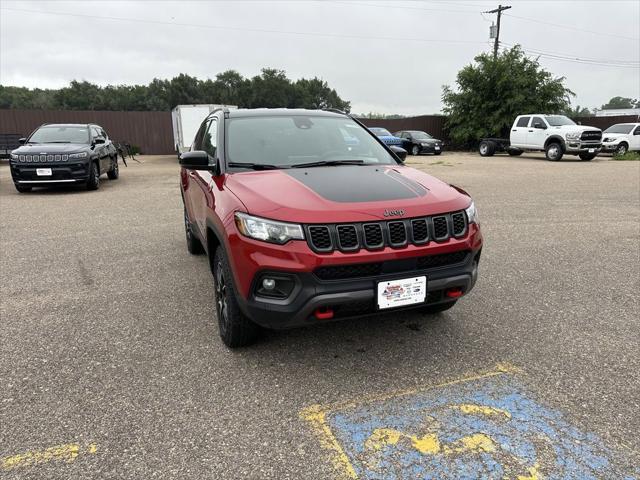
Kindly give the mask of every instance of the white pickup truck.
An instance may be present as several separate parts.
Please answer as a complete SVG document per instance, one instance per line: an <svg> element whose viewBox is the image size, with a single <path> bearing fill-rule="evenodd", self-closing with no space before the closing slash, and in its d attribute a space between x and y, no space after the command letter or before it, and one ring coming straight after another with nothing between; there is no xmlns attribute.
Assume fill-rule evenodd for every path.
<svg viewBox="0 0 640 480"><path fill-rule="evenodd" d="M504 151L513 156L519 155L526 151L544 151L548 160L559 161L565 154L578 155L582 160L589 161L596 157L602 146L602 130L593 127L578 125L567 117L562 115L530 114L517 116L510 131L510 139L492 138L482 138L479 147L479 153L483 156L491 156L498 151Z"/></svg>

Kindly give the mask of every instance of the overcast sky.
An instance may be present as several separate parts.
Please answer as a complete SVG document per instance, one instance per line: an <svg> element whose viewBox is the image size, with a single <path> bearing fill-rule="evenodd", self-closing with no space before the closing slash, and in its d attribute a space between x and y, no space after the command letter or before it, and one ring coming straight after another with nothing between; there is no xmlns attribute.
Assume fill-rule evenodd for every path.
<svg viewBox="0 0 640 480"><path fill-rule="evenodd" d="M328 1L250 1L20 1L0 0L0 84L54 89L66 85L71 79L86 80L103 85L142 83L186 73L203 79L232 68L247 76L257 75L262 67L282 68L291 79L320 76L343 97L352 102L352 111L410 114L424 114L440 112L442 84L454 84L457 72L480 52L490 51L489 28L496 15L480 13L496 7L498 2L468 0L452 1ZM618 1L516 1L503 17L501 39L505 45L519 43L526 49L588 62L542 57L540 63L556 76L566 76L566 85L577 94L573 104L597 108L615 95L640 98L640 0Z"/></svg>

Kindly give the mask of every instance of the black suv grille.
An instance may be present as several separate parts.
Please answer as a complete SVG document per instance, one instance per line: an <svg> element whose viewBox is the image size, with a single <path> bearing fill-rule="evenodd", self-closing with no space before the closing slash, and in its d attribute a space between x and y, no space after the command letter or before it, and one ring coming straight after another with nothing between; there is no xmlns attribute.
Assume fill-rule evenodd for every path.
<svg viewBox="0 0 640 480"><path fill-rule="evenodd" d="M449 253L419 257L402 260L394 260L383 262L360 264L326 266L320 267L314 270L314 274L321 280L327 281L373 277L385 274L409 272L413 272L417 270L425 270L457 264L466 261L469 251L466 250Z"/></svg>
<svg viewBox="0 0 640 480"><path fill-rule="evenodd" d="M331 252L337 249L344 251L356 251L362 248L372 250L390 246L394 248L402 248L410 243L418 245L425 244L431 240L444 241L452 237L459 238L466 235L468 228L466 214L462 211L455 212L436 216L368 223L346 224L310 225L306 226L308 244L314 251L324 253Z"/></svg>

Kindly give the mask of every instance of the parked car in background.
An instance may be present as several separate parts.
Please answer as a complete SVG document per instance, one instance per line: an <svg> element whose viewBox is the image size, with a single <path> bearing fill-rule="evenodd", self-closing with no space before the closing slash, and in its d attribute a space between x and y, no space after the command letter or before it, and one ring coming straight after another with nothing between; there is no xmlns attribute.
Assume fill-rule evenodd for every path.
<svg viewBox="0 0 640 480"><path fill-rule="evenodd" d="M578 155L582 161L590 161L597 155L601 148L602 140L602 131L595 127L577 125L574 121L563 115L530 114L517 116L512 126L509 139L499 138L482 138L479 147L480 156L492 156L495 152L506 151L509 155L516 156L526 151L544 151L547 159L551 161L560 161L565 154Z"/></svg>
<svg viewBox="0 0 640 480"><path fill-rule="evenodd" d="M393 145L397 146L402 147L403 141L402 139L391 134L387 129L379 127L370 127L369 130L373 133L382 141L387 145Z"/></svg>
<svg viewBox="0 0 640 480"><path fill-rule="evenodd" d="M18 192L28 192L34 187L44 187L59 184L84 184L88 190L97 190L100 185L100 175L106 173L109 179L117 179L119 175L117 150L102 127L94 124L45 124L38 128L27 138L20 139L21 146L11 152L10 167L15 187Z"/></svg>
<svg viewBox="0 0 640 480"><path fill-rule="evenodd" d="M614 153L616 155L623 155L629 151L640 151L640 123L623 123L613 125L605 130L603 133L602 152Z"/></svg>
<svg viewBox="0 0 640 480"><path fill-rule="evenodd" d="M435 155L440 155L443 150L443 144L442 140L433 137L424 131L410 130L405 130L403 131L395 132L394 136L399 137L403 139L403 148L404 148L413 155L418 155L424 153L431 153Z"/></svg>
<svg viewBox="0 0 640 480"><path fill-rule="evenodd" d="M0 158L10 158L10 155L13 150L20 146L19 139L24 135L12 133L0 133Z"/></svg>

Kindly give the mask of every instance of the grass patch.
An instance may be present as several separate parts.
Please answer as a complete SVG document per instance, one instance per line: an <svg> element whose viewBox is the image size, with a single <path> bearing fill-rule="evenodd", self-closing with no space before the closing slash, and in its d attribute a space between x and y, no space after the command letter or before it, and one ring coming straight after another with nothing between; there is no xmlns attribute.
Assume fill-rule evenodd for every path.
<svg viewBox="0 0 640 480"><path fill-rule="evenodd" d="M629 151L623 155L615 155L613 156L613 160L624 161L640 161L640 152L633 151Z"/></svg>

